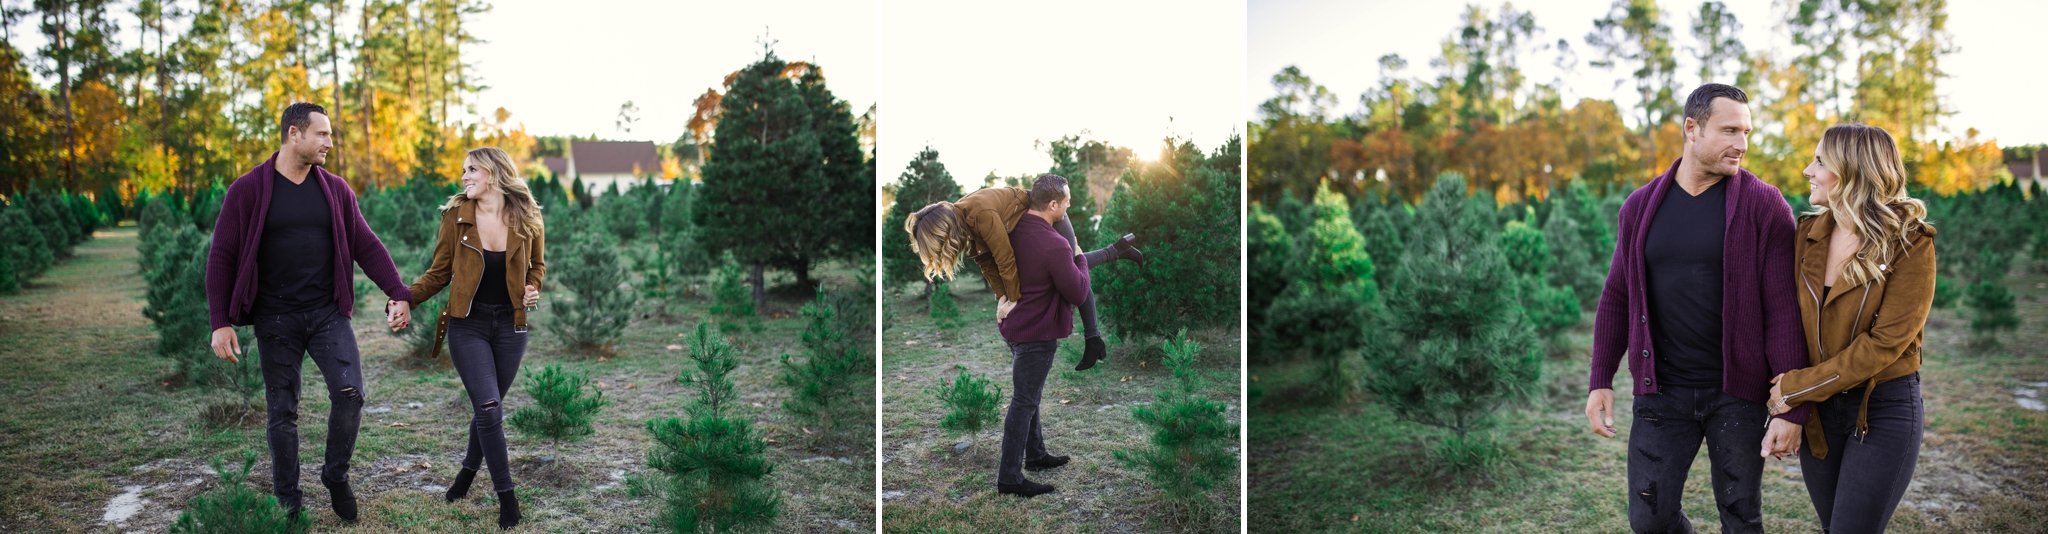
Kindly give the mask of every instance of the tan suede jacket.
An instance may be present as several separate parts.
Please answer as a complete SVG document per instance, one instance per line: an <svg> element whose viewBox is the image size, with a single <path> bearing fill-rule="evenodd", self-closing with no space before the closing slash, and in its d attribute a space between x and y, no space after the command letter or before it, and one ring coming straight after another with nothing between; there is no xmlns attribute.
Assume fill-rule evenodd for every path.
<svg viewBox="0 0 2048 534"><path fill-rule="evenodd" d="M1867 432L1867 406L1870 392L1880 383L1913 374L1920 368L1924 326L1933 300L1937 264L1933 226L1923 226L1903 252L1894 249L1890 265L1879 265L1886 275L1883 281L1852 286L1838 282L1831 292L1825 285L1825 271L1835 219L1825 215L1804 217L1799 224L1796 257L1801 297L1799 301L1811 366L1786 373L1778 385L1788 405L1823 401L1835 394L1862 386L1863 406L1857 420L1858 432ZM1805 441L1815 456L1825 458L1828 451L1817 411L1805 424Z"/></svg>
<svg viewBox="0 0 2048 534"><path fill-rule="evenodd" d="M409 288L412 294L411 304L414 308L438 294L445 287L449 288L450 298L437 320L436 338L429 358L437 358L446 335L448 317L465 318L471 310L471 300L478 290L484 267L482 241L476 226L475 202L465 199L455 207L444 210L431 265ZM525 294L524 285L539 287L546 269L544 258L544 231L528 236L523 228L508 228L506 258L506 289L513 302L520 302ZM514 307L514 322L521 331L528 328L526 308Z"/></svg>
<svg viewBox="0 0 2048 534"><path fill-rule="evenodd" d="M1029 191L1022 188L1007 187L1003 188L985 188L967 195L953 204L974 234L970 240L975 260L992 290L1014 302L1021 299L1015 256L1009 241L1009 234L1029 207Z"/></svg>

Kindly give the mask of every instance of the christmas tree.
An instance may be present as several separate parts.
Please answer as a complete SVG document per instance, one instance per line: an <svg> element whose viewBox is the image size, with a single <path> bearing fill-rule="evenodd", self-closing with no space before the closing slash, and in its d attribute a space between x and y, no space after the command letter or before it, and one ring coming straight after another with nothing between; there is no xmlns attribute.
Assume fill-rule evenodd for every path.
<svg viewBox="0 0 2048 534"><path fill-rule="evenodd" d="M1291 286L1268 308L1266 320L1269 331L1265 344L1269 351L1302 353L1317 363L1316 390L1322 400L1336 400L1352 388L1352 382L1343 371L1343 363L1351 357L1362 340L1379 291L1374 281L1375 264L1365 253L1364 240L1353 225L1345 197L1329 190L1326 183L1318 191L1313 208L1313 222L1293 239L1292 254L1286 267Z"/></svg>
<svg viewBox="0 0 2048 534"><path fill-rule="evenodd" d="M186 511L181 513L169 527L169 532L176 534L273 534L302 533L308 530L310 523L306 516L293 517L267 492L257 490L248 483L248 475L259 457L255 451L244 449L242 465L238 471L227 470L218 456L212 460L212 470L220 476L220 485L193 498Z"/></svg>
<svg viewBox="0 0 2048 534"><path fill-rule="evenodd" d="M1186 338L1186 330L1182 329L1175 337L1160 344L1166 355L1163 362L1173 373L1173 384L1157 393L1153 404L1131 408L1132 418L1150 430L1149 447L1115 451L1115 457L1126 466L1143 472L1152 483L1162 489L1169 501L1182 506L1200 505L1217 484L1233 480L1237 459L1233 450L1237 429L1225 416L1226 406L1199 394L1206 382L1197 366L1202 345Z"/></svg>
<svg viewBox="0 0 2048 534"><path fill-rule="evenodd" d="M1242 144L1234 137L1209 155L1187 142L1171 143L1157 161L1125 173L1101 218L1101 237L1091 239L1080 230L1089 223L1081 213L1069 210L1084 250L1107 246L1123 234L1134 233L1147 262L1120 261L1096 267L1091 272L1096 299L1107 326L1124 338L1171 335L1176 328L1225 325L1239 319L1241 208L1242 175L1235 172Z"/></svg>
<svg viewBox="0 0 2048 534"><path fill-rule="evenodd" d="M563 370L559 363L546 365L537 373L528 372L526 390L534 405L517 409L505 422L523 434L550 440L558 451L561 442L577 440L595 433L591 423L597 413L607 404L601 391L593 390L586 393L584 387L589 381L586 373L570 373Z"/></svg>
<svg viewBox="0 0 2048 534"><path fill-rule="evenodd" d="M732 409L738 396L728 375L739 365L731 347L710 334L709 324L701 323L687 339L689 359L696 371L686 370L680 381L696 390L697 399L687 407L687 416L652 419L646 425L657 446L649 452L649 466L660 472L656 477L636 481L635 493L661 499L665 505L655 524L678 533L764 531L771 527L780 510L780 495L766 480L774 468L765 457L766 441L752 429L749 419Z"/></svg>
<svg viewBox="0 0 2048 534"><path fill-rule="evenodd" d="M942 378L938 387L926 391L936 397L947 410L939 426L950 435L977 435L984 429L1000 423L1002 416L1001 406L1005 398L1001 388L990 379L973 376L964 366L957 366L959 375L951 381Z"/></svg>
<svg viewBox="0 0 2048 534"><path fill-rule="evenodd" d="M550 278L555 286L565 290L566 297L552 300L549 305L554 317L547 327L573 351L608 353L611 345L624 331L635 303L633 293L622 284L628 277L614 239L587 214L557 215L551 225L550 242L556 243L550 257Z"/></svg>
<svg viewBox="0 0 2048 534"><path fill-rule="evenodd" d="M933 149L926 147L910 162L894 184L894 200L883 222L883 240L884 286L892 289L924 280L922 264L904 227L909 215L933 203L958 200L963 193ZM934 289L933 282L925 282L923 293L928 293Z"/></svg>
<svg viewBox="0 0 2048 534"><path fill-rule="evenodd" d="M862 348L872 337L850 327L859 325L840 318L855 313L859 302L852 298L828 299L826 290L819 289L815 302L805 305L801 312L809 324L800 337L806 350L801 361L786 354L781 357L782 370L778 377L778 383L792 392L782 407L822 439L851 438L854 432L872 421L869 409L873 403L865 401L872 391L873 367Z"/></svg>

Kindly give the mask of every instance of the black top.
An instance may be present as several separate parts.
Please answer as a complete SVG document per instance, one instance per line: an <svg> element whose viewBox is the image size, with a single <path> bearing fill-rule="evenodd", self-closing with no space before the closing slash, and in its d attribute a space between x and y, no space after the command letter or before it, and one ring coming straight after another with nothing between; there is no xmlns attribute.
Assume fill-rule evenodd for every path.
<svg viewBox="0 0 2048 534"><path fill-rule="evenodd" d="M293 183L280 172L274 172L271 196L262 231L257 260L258 290L252 311L256 316L304 312L334 307L335 270L331 212L325 194L311 172L303 183Z"/></svg>
<svg viewBox="0 0 2048 534"><path fill-rule="evenodd" d="M1723 178L1696 197L1674 184L1659 204L1644 243L1649 319L1652 330L1652 350L1656 357L1656 378L1660 384L1681 387L1718 388L1722 386L1722 296L1726 185L1729 179Z"/></svg>
<svg viewBox="0 0 2048 534"><path fill-rule="evenodd" d="M474 302L490 304L510 304L506 280L505 251L484 251L484 269L475 293L472 298Z"/></svg>

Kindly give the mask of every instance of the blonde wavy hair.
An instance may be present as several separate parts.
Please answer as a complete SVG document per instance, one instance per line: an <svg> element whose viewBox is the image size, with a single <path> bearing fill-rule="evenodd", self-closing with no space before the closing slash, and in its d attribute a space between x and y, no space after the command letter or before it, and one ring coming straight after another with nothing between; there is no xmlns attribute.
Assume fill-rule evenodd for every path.
<svg viewBox="0 0 2048 534"><path fill-rule="evenodd" d="M1839 226L1848 228L1862 240L1856 254L1846 261L1840 280L1853 285L1883 281L1886 274L1880 266L1893 263L1892 254L1910 250L1910 239L1924 227L1932 227L1925 219L1927 212L1923 201L1908 196L1905 187L1907 180L1900 151L1890 134L1882 128L1857 124L1833 126L1824 132L1816 155L1822 166L1837 175L1838 180L1828 193L1828 206L1816 206L1808 215L1831 215Z"/></svg>
<svg viewBox="0 0 2048 534"><path fill-rule="evenodd" d="M904 229L909 235L912 248L919 257L923 267L923 274L928 281L953 278L961 256L970 241L970 231L953 203L941 201L927 206L912 214L906 219Z"/></svg>
<svg viewBox="0 0 2048 534"><path fill-rule="evenodd" d="M505 198L504 216L508 227L522 229L527 236L537 235L543 228L540 210L511 156L503 150L493 147L482 147L468 151L467 157L491 175L491 183ZM443 213L469 199L463 192L457 191L440 209Z"/></svg>

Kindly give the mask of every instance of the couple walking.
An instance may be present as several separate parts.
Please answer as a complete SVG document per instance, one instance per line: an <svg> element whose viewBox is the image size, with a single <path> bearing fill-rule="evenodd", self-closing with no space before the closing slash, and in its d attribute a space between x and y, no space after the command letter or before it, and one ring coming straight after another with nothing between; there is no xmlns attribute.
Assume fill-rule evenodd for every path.
<svg viewBox="0 0 2048 534"><path fill-rule="evenodd" d="M1745 92L1729 85L1707 84L1692 92L1685 105L1683 158L1628 198L1620 212L1616 252L1598 305L1586 416L1594 434L1614 438L1613 378L1624 359L1633 378L1634 410L1627 459L1628 519L1635 532L1692 532L1691 523L1681 509L1685 479L1703 441L1707 444L1714 495L1723 532L1761 532L1760 477L1764 459L1798 456L1805 485L1824 532L1882 532L1910 483L1925 424L1918 375L1923 330L1935 287L1935 233L1922 202L1907 195L1900 151L1884 129L1856 124L1828 128L1805 171L1814 210L1795 219L1779 191L1740 167L1751 128Z"/></svg>
<svg viewBox="0 0 2048 534"><path fill-rule="evenodd" d="M431 267L410 286L404 285L385 247L364 221L348 183L321 167L333 145L329 120L323 107L297 102L284 111L279 122L283 143L273 157L231 183L215 226L206 275L213 352L221 359L238 363L241 350L233 326L254 326L264 381L273 493L294 517L303 517L297 426L302 361L309 356L321 373L332 405L319 481L329 490L335 515L351 523L359 516L348 473L366 399L365 378L350 317L356 297L352 280L357 265L389 298L386 324L395 330L410 325L410 309L450 287L450 300L436 327L435 355L444 336L473 408L467 452L446 497L450 503L466 495L481 463L487 462L500 507L499 527L510 528L522 519L507 465L501 399L511 386L526 346L526 311L537 304L544 267L541 215L510 157L498 148L471 149L463 165L462 190L445 203Z"/></svg>
<svg viewBox="0 0 2048 534"><path fill-rule="evenodd" d="M962 252L970 251L997 299L997 325L1013 356L1013 395L1004 419L997 483L998 492L1030 498L1056 490L1052 485L1030 481L1023 476L1023 470L1038 471L1066 465L1070 458L1048 453L1038 407L1060 341L1073 333L1075 309L1079 309L1084 335L1084 357L1076 370L1086 370L1106 356L1106 345L1101 337L1088 269L1124 258L1144 263L1143 254L1133 246L1135 235L1125 235L1109 247L1085 253L1079 246L1066 211L1072 204L1067 178L1044 173L1028 188L984 188L953 202L936 202L911 215L904 225L928 278L951 278Z"/></svg>

